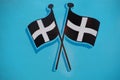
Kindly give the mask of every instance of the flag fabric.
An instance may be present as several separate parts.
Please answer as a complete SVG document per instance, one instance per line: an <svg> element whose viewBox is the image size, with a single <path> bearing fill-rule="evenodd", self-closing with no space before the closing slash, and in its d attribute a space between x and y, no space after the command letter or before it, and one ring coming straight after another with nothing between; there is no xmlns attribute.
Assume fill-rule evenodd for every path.
<svg viewBox="0 0 120 80"><path fill-rule="evenodd" d="M93 18L82 16L80 16L72 12L71 9L70 9L68 13L67 20L66 21L65 28L64 32L66 36L75 41L78 41L88 43L94 46L95 41L97 36L98 31L100 22L97 20Z"/></svg>
<svg viewBox="0 0 120 80"><path fill-rule="evenodd" d="M41 45L56 38L58 34L58 30L54 16L53 11L51 11L49 15L46 17L45 18L34 21L30 24L28 25L28 29L36 46L37 48Z"/></svg>

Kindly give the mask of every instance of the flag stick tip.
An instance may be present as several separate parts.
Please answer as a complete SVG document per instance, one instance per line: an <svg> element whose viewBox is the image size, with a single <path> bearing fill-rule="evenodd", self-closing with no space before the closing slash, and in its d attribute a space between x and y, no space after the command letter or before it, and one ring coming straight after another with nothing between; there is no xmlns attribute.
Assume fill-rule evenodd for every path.
<svg viewBox="0 0 120 80"><path fill-rule="evenodd" d="M49 4L48 7L48 8L52 9L53 8L53 4Z"/></svg>
<svg viewBox="0 0 120 80"><path fill-rule="evenodd" d="M73 3L69 3L67 4L69 8L75 7L74 6L74 4Z"/></svg>

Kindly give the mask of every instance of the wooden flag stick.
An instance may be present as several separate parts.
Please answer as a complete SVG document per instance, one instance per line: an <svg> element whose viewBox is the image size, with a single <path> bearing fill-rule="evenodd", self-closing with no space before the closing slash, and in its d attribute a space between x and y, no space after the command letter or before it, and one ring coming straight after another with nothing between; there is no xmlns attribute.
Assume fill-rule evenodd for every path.
<svg viewBox="0 0 120 80"><path fill-rule="evenodd" d="M62 37L62 39L59 32L59 35L61 42L60 48L58 56L56 65L55 69L57 69L60 56L61 50L62 52L62 46L65 53L65 55L69 69L70 71L71 69L71 68L67 55L63 42L64 36L64 32ZM73 3L68 3L67 5L69 8L70 11L73 6L74 8L74 4ZM65 25L66 25L66 24L65 23Z"/></svg>
<svg viewBox="0 0 120 80"><path fill-rule="evenodd" d="M65 49L63 42L63 37L62 39L59 32L59 37L61 41L60 49L58 54L57 63L56 61L55 69L57 70L60 57L60 55L63 47L65 57L68 67L69 70L71 70L70 62L69 61L66 50Z"/></svg>
<svg viewBox="0 0 120 80"><path fill-rule="evenodd" d="M60 33L58 30L58 34L61 42L60 49L58 54L57 61L55 65L55 70L57 70L60 57L60 55L63 47L65 57L69 70L71 70L70 62L69 61L66 50L63 43L64 33L62 39ZM52 7L53 9L53 4L51 4L47 7L50 8L53 13Z"/></svg>

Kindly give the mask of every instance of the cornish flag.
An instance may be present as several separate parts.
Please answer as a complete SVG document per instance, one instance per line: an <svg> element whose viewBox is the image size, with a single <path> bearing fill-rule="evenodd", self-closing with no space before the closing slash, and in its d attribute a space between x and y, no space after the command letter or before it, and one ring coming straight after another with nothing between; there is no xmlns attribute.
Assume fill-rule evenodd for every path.
<svg viewBox="0 0 120 80"><path fill-rule="evenodd" d="M69 10L66 22L65 32L64 32L66 36L75 41L78 41L88 43L94 46L95 41L97 36L98 31L100 22L97 20L93 18L82 16L80 16L72 12L70 8Z"/></svg>
<svg viewBox="0 0 120 80"><path fill-rule="evenodd" d="M28 29L36 46L37 48L41 45L56 38L58 34L58 30L54 16L53 11L51 11L49 15L46 17L42 19L37 20L35 21L30 24L29 23Z"/></svg>

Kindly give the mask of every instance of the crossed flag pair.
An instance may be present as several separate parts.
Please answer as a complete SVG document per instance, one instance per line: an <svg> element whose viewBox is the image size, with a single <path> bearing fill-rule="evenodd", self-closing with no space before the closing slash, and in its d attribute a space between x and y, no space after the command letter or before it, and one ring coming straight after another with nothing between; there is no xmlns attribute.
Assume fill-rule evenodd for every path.
<svg viewBox="0 0 120 80"><path fill-rule="evenodd" d="M37 48L41 46L41 45L54 39L55 39L58 35L61 41L60 49L58 54L56 63L55 64L55 70L57 70L60 57L60 56L62 49L63 48L65 56L66 61L68 66L68 69L71 70L71 68L69 60L63 43L64 35L65 35L69 38L75 41L82 42L84 42L92 45L93 47L94 45L98 31L100 23L99 21L93 18L82 16L80 16L72 12L71 9L74 5L73 3L68 3L69 10L68 13L65 26L64 32L62 36L61 36L57 26L53 11L53 6L51 3L48 7L51 11L48 16L42 19L37 20L32 22L32 23L28 25L28 29L31 35L35 45Z"/></svg>

